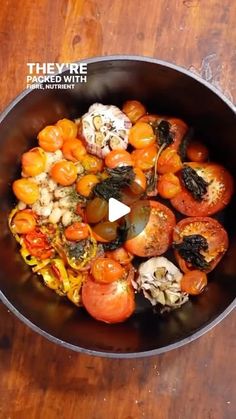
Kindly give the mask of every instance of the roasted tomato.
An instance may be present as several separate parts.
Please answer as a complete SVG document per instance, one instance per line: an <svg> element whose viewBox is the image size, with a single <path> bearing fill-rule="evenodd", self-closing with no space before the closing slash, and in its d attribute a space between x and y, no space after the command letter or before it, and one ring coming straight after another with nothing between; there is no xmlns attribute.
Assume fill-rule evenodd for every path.
<svg viewBox="0 0 236 419"><path fill-rule="evenodd" d="M188 272L182 277L180 285L181 285L181 290L191 295L198 295L203 291L207 284L207 277L205 272L197 270L193 270Z"/></svg>
<svg viewBox="0 0 236 419"><path fill-rule="evenodd" d="M50 171L50 175L53 179L53 180L61 185L66 186L72 185L75 181L77 177L77 171L76 167L71 161L63 160L55 163L52 167Z"/></svg>
<svg viewBox="0 0 236 419"><path fill-rule="evenodd" d="M78 241L86 239L89 235L89 233L88 224L79 222L75 222L66 228L64 233L67 240L72 241Z"/></svg>
<svg viewBox="0 0 236 419"><path fill-rule="evenodd" d="M26 247L32 256L36 257L36 258L41 260L46 259L52 257L54 251L46 235L40 231L36 229L35 230L28 233L24 236L24 242Z"/></svg>
<svg viewBox="0 0 236 419"><path fill-rule="evenodd" d="M150 124L143 122L137 122L131 129L129 135L129 142L134 148L138 149L142 149L152 145L155 143L156 139L154 132Z"/></svg>
<svg viewBox="0 0 236 419"><path fill-rule="evenodd" d="M98 224L93 227L93 231L95 239L100 242L104 242L104 243L112 241L116 239L117 235L117 230L118 226L117 222L112 222L106 221Z"/></svg>
<svg viewBox="0 0 236 419"><path fill-rule="evenodd" d="M66 159L75 162L79 160L79 161L87 155L86 153L86 149L83 144L81 140L74 138L72 138L65 141L62 148L62 151Z"/></svg>
<svg viewBox="0 0 236 419"><path fill-rule="evenodd" d="M107 257L117 261L122 265L126 265L130 263L132 261L133 257L133 255L127 251L123 246L112 251L106 251L106 253L105 253Z"/></svg>
<svg viewBox="0 0 236 419"><path fill-rule="evenodd" d="M124 166L132 166L134 165L131 155L125 150L112 150L105 158L105 164L107 167L112 169L117 167Z"/></svg>
<svg viewBox="0 0 236 419"><path fill-rule="evenodd" d="M105 218L107 216L108 212L108 205L107 201L101 198L97 197L96 196L93 200L89 201L86 207L86 213L85 211L87 221L90 223L95 224L99 222Z"/></svg>
<svg viewBox="0 0 236 419"><path fill-rule="evenodd" d="M25 234L31 232L35 229L36 223L36 217L32 210L28 209L24 210L22 210L17 212L13 219L12 224L12 228L15 233L21 234Z"/></svg>
<svg viewBox="0 0 236 419"><path fill-rule="evenodd" d="M115 260L110 258L100 257L95 260L92 264L91 272L93 277L96 282L103 283L109 283L114 281L120 279L124 278L125 274L125 270L118 261Z"/></svg>
<svg viewBox="0 0 236 419"><path fill-rule="evenodd" d="M225 168L217 164L211 163L200 163L192 162L186 164L185 167L190 167L195 170L196 174L202 178L207 183L206 192L203 196L198 199L194 198L194 191L198 192L198 185L190 179L193 188L193 192L186 189L181 172L180 174L182 189L171 201L172 206L183 214L190 216L206 216L214 214L226 207L232 197L233 191L233 178Z"/></svg>
<svg viewBox="0 0 236 419"><path fill-rule="evenodd" d="M217 220L207 217L190 217L182 220L175 227L173 235L173 246L175 249L175 255L180 268L183 272L187 272L191 270L201 270L207 272L212 271L219 262L227 250L228 246L228 234Z"/></svg>
<svg viewBox="0 0 236 419"><path fill-rule="evenodd" d="M122 110L128 117L133 124L136 123L139 118L143 116L146 112L146 110L144 106L141 102L134 100L129 100L124 103Z"/></svg>
<svg viewBox="0 0 236 419"><path fill-rule="evenodd" d="M189 161L196 162L203 162L207 161L208 157L208 150L206 146L200 142L196 141L191 141L187 148L187 157Z"/></svg>
<svg viewBox="0 0 236 419"><path fill-rule="evenodd" d="M103 160L95 156L88 154L86 154L81 160L81 162L86 172L91 173L97 173L102 171L103 167Z"/></svg>
<svg viewBox="0 0 236 419"><path fill-rule="evenodd" d="M18 199L22 201L26 204L31 205L35 203L39 198L39 189L37 184L29 179L21 178L22 179L15 180L12 187L15 195Z"/></svg>
<svg viewBox="0 0 236 419"><path fill-rule="evenodd" d="M179 178L175 175L172 173L166 173L159 178L157 186L159 195L163 198L167 199L171 199L172 198L178 193L181 191L181 187Z"/></svg>
<svg viewBox="0 0 236 419"><path fill-rule="evenodd" d="M107 284L103 284L96 282L89 276L82 287L82 301L85 308L91 316L100 321L108 323L117 323L122 322L132 315L135 309L135 304L134 291L131 284L131 281L134 275L134 271L131 267L127 279L116 280Z"/></svg>
<svg viewBox="0 0 236 419"><path fill-rule="evenodd" d="M62 147L63 143L62 131L59 127L51 125L50 125L48 126L47 126L39 132L38 137L39 144L42 149L49 152L54 152Z"/></svg>
<svg viewBox="0 0 236 419"><path fill-rule="evenodd" d="M41 173L45 170L46 163L46 159L44 151L39 147L35 147L22 155L22 168L24 175L29 176L35 176Z"/></svg>
<svg viewBox="0 0 236 419"><path fill-rule="evenodd" d="M64 141L76 138L78 129L76 123L66 118L63 119L59 120L56 124L56 126L60 128L62 133L62 137Z"/></svg>
<svg viewBox="0 0 236 419"><path fill-rule="evenodd" d="M166 251L171 243L172 231L175 225L175 217L171 210L159 202L151 201L142 201L140 200L132 205L130 214L129 215L130 228L128 232L128 237L125 246L126 250L135 255L143 257L149 257L161 255Z"/></svg>
<svg viewBox="0 0 236 419"><path fill-rule="evenodd" d="M146 189L146 177L142 170L137 167L135 169L134 167L134 172L135 176L134 180L130 186L131 191L135 194L143 194Z"/></svg>
<svg viewBox="0 0 236 419"><path fill-rule="evenodd" d="M85 197L89 197L91 194L94 187L98 182L99 184L99 180L97 176L93 174L89 174L82 177L77 181L76 185L76 189L79 194Z"/></svg>
<svg viewBox="0 0 236 419"><path fill-rule="evenodd" d="M153 123L153 122L161 120L161 119L160 115L154 114L147 114L149 113L146 114L141 117L140 117L138 121L140 122Z"/></svg>
<svg viewBox="0 0 236 419"><path fill-rule="evenodd" d="M158 173L162 174L169 173L175 173L179 171L182 167L182 163L179 155L175 149L170 146L169 146L162 152L158 160L157 165L157 169Z"/></svg>
<svg viewBox="0 0 236 419"><path fill-rule="evenodd" d="M132 160L134 161L134 166L142 170L149 170L154 167L157 154L157 149L156 145L152 145L143 149L135 150L131 153Z"/></svg>

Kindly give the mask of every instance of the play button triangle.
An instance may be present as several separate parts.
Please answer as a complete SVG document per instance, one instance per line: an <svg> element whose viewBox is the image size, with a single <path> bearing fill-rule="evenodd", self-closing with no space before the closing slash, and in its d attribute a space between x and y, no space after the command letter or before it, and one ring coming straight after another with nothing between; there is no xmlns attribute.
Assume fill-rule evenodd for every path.
<svg viewBox="0 0 236 419"><path fill-rule="evenodd" d="M117 200L113 198L110 198L108 204L108 218L110 222L113 222L128 214L131 210L130 207Z"/></svg>

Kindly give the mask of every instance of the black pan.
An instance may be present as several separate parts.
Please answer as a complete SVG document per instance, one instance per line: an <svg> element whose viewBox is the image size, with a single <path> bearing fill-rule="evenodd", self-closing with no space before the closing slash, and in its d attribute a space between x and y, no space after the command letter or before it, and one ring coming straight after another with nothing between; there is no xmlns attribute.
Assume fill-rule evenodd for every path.
<svg viewBox="0 0 236 419"><path fill-rule="evenodd" d="M162 316L154 313L148 304L138 303L136 313L124 324L110 325L97 322L87 315L82 309L78 309L42 285L37 276L32 274L29 267L24 264L18 252L16 242L9 232L7 225L7 216L14 202L10 184L19 175L20 159L22 153L34 144L37 132L46 125L53 123L63 117L76 117L86 111L89 105L97 101L120 106L127 99L137 99L145 103L150 111L181 117L196 128L197 135L210 147L212 159L224 164L236 178L236 117L233 105L216 89L200 78L177 66L153 59L138 57L117 56L113 57L94 58L88 60L88 82L76 85L75 90L45 90L25 91L14 100L2 114L0 120L0 218L1 222L0 239L0 297L9 309L21 320L37 332L54 342L74 350L95 355L124 358L158 354L185 344L197 338L221 321L236 305L236 242L235 199L219 217L230 235L230 248L223 260L209 276L209 284L206 291L200 296L189 301L182 308Z"/></svg>

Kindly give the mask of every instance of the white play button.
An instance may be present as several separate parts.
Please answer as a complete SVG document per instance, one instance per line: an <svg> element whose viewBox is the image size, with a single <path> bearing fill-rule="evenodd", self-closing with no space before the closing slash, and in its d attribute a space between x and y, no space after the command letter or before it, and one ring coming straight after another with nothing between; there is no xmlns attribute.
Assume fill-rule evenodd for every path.
<svg viewBox="0 0 236 419"><path fill-rule="evenodd" d="M113 222L128 214L131 210L130 207L129 207L121 202L113 198L110 198L108 204L108 218L110 222Z"/></svg>

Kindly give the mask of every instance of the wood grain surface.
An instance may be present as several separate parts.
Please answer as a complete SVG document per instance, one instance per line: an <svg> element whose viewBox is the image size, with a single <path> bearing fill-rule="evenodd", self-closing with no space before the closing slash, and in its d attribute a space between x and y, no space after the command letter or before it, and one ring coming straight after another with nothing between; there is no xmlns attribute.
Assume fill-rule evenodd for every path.
<svg viewBox="0 0 236 419"><path fill-rule="evenodd" d="M143 419L234 419L236 415L236 368L236 350L235 339L236 313L232 313L223 322L202 338L184 347L160 356L135 360L116 360L96 358L78 354L54 345L34 333L13 316L4 306L0 303L0 419ZM0 17L0 69L1 79L0 110L4 108L25 86L26 62L68 62L89 56L115 54L137 54L158 57L192 69L223 90L231 100L236 100L236 85L235 81L236 61L235 43L236 39L236 2L231 0L39 0L34 2L29 0L1 0Z"/></svg>

